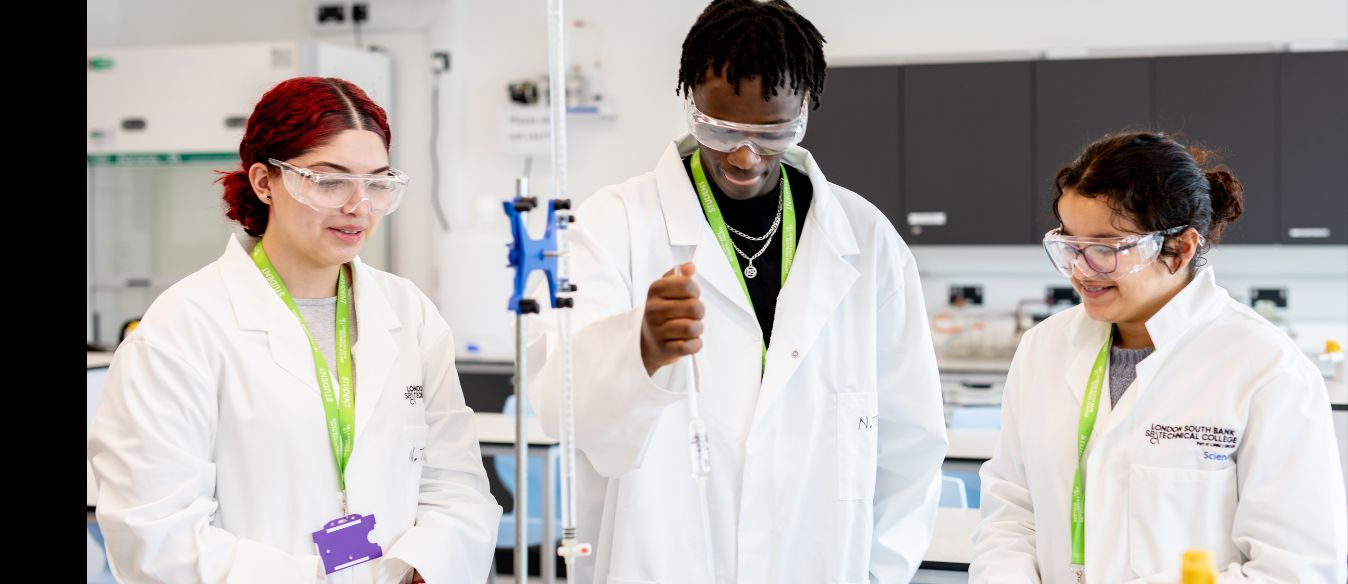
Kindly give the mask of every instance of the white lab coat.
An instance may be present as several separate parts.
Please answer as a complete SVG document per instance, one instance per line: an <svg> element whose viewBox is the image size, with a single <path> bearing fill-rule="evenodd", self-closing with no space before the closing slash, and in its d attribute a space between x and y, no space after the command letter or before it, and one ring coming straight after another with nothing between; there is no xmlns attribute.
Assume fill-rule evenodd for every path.
<svg viewBox="0 0 1348 584"><path fill-rule="evenodd" d="M354 304L359 330L354 350L356 440L346 473L350 512L375 515L377 540L385 557L324 578L311 534L341 514L338 482L309 344L298 322L267 284L247 252L255 240L232 237L222 258L174 285L156 300L139 327L117 350L88 440L88 454L100 488L97 513L114 575L122 582L396 582L410 564L431 582L483 582L491 560L501 510L489 493L470 411L465 405L454 366L452 333L430 301L410 282L354 261Z"/></svg>
<svg viewBox="0 0 1348 584"><path fill-rule="evenodd" d="M697 146L687 135L668 147L654 171L601 190L579 208L573 234L573 281L579 286L573 315L577 447L581 452L582 535L595 538L595 557L580 564L599 584L814 583L903 582L912 577L929 544L939 495L939 470L947 444L936 364L914 257L879 211L856 194L828 183L807 150L792 148L784 161L809 176L814 191L789 277L779 296L772 340L760 380L762 332L748 302L708 224L680 159ZM690 476L686 398L692 370L687 358L647 376L638 345L647 287L693 250L705 313L704 347L697 356L701 377L700 409L711 442L710 521L716 576L709 574L697 488ZM546 429L557 436L562 360L553 352L531 393Z"/></svg>
<svg viewBox="0 0 1348 584"><path fill-rule="evenodd" d="M1318 371L1287 336L1217 286L1211 269L1204 269L1145 325L1157 350L1138 365L1136 379L1112 409L1106 383L1085 463L1085 574L1089 583L1178 582L1182 553L1199 547L1211 551L1223 582L1343 583L1348 552L1348 516L1326 388ZM996 454L981 470L983 519L976 533L972 583L1070 582L1070 500L1076 461L1076 437L1082 397L1092 364L1111 329L1077 307L1054 316L1027 332L1015 355L1005 389L1002 432Z"/></svg>

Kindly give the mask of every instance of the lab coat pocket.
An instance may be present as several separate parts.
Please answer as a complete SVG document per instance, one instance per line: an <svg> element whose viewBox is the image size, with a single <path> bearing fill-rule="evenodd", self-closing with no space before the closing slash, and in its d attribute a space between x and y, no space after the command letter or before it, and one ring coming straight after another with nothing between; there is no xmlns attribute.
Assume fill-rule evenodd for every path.
<svg viewBox="0 0 1348 584"><path fill-rule="evenodd" d="M1132 465L1129 479L1129 553L1131 566L1138 577L1178 568L1183 552L1188 549L1209 549L1219 567L1236 559L1231 538L1233 521L1237 500L1235 466L1214 470L1167 468Z"/></svg>
<svg viewBox="0 0 1348 584"><path fill-rule="evenodd" d="M877 393L871 392L841 392L836 394L838 476L838 500L873 500L875 486L878 430L878 408Z"/></svg>

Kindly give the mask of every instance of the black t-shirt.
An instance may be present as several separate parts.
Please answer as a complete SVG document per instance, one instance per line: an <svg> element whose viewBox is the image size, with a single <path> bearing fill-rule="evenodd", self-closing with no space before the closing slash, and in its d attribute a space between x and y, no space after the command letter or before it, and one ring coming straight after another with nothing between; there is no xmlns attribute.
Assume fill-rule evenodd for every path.
<svg viewBox="0 0 1348 584"><path fill-rule="evenodd" d="M752 262L758 274L753 278L744 278L751 302L762 332L765 344L770 344L777 299L781 288L782 231L780 227L773 236L767 250ZM728 225L746 234L760 236L766 233L775 219L780 195L780 181L771 193L740 201L725 196L709 176L708 182L719 209ZM808 176L789 165L785 165L787 177L790 184L796 216L796 239L799 246L812 196L812 186ZM730 238L741 251L752 257L761 248L764 242L749 240L730 232ZM689 162L691 157L684 157L684 167L696 193L696 187ZM736 254L741 275L749 263L745 258Z"/></svg>

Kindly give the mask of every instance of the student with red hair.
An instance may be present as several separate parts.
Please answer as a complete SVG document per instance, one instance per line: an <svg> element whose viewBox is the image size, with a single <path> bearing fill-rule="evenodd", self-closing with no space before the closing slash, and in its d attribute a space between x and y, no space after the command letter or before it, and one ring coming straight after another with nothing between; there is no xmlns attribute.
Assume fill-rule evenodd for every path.
<svg viewBox="0 0 1348 584"><path fill-rule="evenodd" d="M97 512L113 574L122 582L412 582L481 582L487 578L501 510L489 492L470 410L466 407L455 369L452 333L436 308L411 282L363 264L357 256L385 215L399 208L409 178L389 165L390 131L386 113L359 88L341 79L308 77L287 80L265 94L252 113L239 148L241 168L222 175L226 213L246 234L231 237L222 256L161 294L115 355L88 440L88 455L100 488Z"/></svg>

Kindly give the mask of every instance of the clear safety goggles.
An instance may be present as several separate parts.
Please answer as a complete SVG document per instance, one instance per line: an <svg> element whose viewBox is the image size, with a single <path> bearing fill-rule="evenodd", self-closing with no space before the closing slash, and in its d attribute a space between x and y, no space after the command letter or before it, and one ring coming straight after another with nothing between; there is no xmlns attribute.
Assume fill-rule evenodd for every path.
<svg viewBox="0 0 1348 584"><path fill-rule="evenodd" d="M1181 232L1190 226L1184 225L1165 230L1114 238L1078 237L1063 235L1061 226L1044 234L1043 245L1054 268L1064 277L1072 278L1074 274L1083 279L1116 280L1145 268L1157 259L1167 237Z"/></svg>
<svg viewBox="0 0 1348 584"><path fill-rule="evenodd" d="M371 175L367 174L323 173L295 166L285 162L268 158L269 163L283 170L283 182L290 194L298 201L320 211L345 208L354 208L362 202L368 201L372 214L385 215L393 212L398 207L405 192L409 180L406 174L391 168L384 174Z"/></svg>
<svg viewBox="0 0 1348 584"><path fill-rule="evenodd" d="M699 111L690 93L685 100L685 111L690 132L702 146L721 152L731 152L746 145L759 156L771 156L779 154L800 143L805 136L810 98L807 92L802 101L801 110L795 119L785 122L773 124L750 124L733 122L717 119Z"/></svg>

